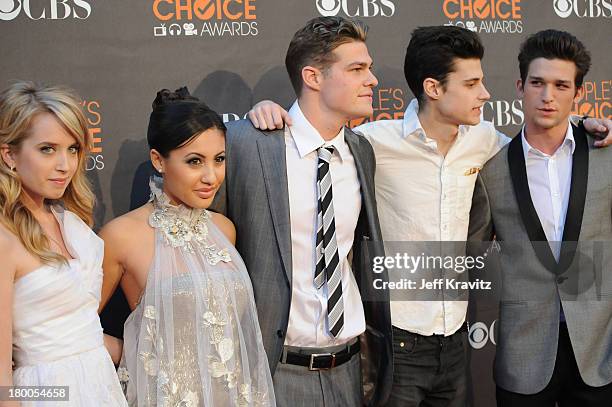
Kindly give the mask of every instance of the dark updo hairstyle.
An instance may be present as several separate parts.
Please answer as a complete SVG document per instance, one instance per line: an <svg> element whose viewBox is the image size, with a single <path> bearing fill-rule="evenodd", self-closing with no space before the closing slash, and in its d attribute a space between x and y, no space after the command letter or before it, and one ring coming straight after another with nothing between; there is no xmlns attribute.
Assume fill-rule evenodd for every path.
<svg viewBox="0 0 612 407"><path fill-rule="evenodd" d="M220 116L197 98L190 95L187 87L181 87L174 92L164 89L159 91L152 105L153 109L150 116L147 134L148 147L157 151L166 159L171 151L188 143L196 136L209 129L217 129L225 133L226 128Z"/></svg>

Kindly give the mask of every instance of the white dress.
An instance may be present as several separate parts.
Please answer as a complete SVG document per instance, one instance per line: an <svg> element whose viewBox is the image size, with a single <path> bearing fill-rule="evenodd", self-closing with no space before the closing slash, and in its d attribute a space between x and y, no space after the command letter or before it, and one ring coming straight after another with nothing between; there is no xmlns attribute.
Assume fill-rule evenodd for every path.
<svg viewBox="0 0 612 407"><path fill-rule="evenodd" d="M22 402L21 406L39 406L43 407L60 406L127 406L113 363L103 343L103 334L97 311L100 299L102 278L103 241L83 222L74 214L57 206L51 209L59 222L67 249L73 257L67 264L45 265L18 279L14 285L13 312L13 357L16 368L13 374L14 386L69 386L69 401L54 401Z"/></svg>
<svg viewBox="0 0 612 407"><path fill-rule="evenodd" d="M211 215L205 210L171 205L169 198L161 191L161 180L151 182L154 210L148 221L155 230L155 252L142 298L125 323L123 357L119 371L121 380L126 382L128 405L142 407L154 406L163 407L275 407L272 380L258 322L251 283L245 265L234 247L211 220Z"/></svg>

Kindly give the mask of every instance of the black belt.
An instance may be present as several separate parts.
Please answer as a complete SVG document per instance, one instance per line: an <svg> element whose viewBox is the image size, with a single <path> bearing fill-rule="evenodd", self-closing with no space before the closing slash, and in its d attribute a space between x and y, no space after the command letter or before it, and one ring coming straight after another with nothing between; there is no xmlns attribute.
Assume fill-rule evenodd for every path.
<svg viewBox="0 0 612 407"><path fill-rule="evenodd" d="M407 333L413 335L424 337L433 337L448 338L453 336L454 335L469 331L469 326L467 322L464 322L457 331L456 331L452 334L448 336L441 334L423 335L402 329L395 326L391 326L393 331L398 331L401 333Z"/></svg>
<svg viewBox="0 0 612 407"><path fill-rule="evenodd" d="M339 351L330 353L317 353L307 354L287 351L286 356L280 362L295 365L304 366L309 368L309 370L327 370L343 364L347 362L356 354L360 351L360 344L358 340L354 344L348 345L343 349Z"/></svg>

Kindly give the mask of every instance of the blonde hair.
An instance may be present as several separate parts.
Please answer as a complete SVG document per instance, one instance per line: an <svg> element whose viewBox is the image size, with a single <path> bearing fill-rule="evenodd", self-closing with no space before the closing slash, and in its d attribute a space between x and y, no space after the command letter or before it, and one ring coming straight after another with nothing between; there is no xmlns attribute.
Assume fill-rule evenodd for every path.
<svg viewBox="0 0 612 407"><path fill-rule="evenodd" d="M61 200L65 208L73 212L89 225L93 226L93 217L94 195L85 174L85 163L86 155L91 148L92 138L88 130L87 122L80 105L79 98L71 89L57 86L47 86L25 81L19 81L0 92L0 145L7 144L11 149L18 150L23 140L27 138L35 115L43 113L51 113L58 119L77 142L79 146L77 169ZM0 159L0 222L18 237L26 249L45 263L66 261L64 257L50 250L49 241L38 222L22 202L22 189L21 182L16 172L11 169L4 160Z"/></svg>

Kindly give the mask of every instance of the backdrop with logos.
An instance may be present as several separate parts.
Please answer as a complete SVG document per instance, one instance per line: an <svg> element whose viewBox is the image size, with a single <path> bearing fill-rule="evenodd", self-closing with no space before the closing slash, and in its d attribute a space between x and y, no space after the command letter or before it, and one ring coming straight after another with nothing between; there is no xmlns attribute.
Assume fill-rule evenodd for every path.
<svg viewBox="0 0 612 407"><path fill-rule="evenodd" d="M585 43L592 53L593 66L584 83L585 97L573 107L576 113L612 118L609 42L612 32L612 0L203 0L0 0L0 39L2 46L2 62L0 66L0 86L5 88L13 79L24 79L53 84L64 84L76 89L81 96L95 145L87 161L87 171L97 194L96 221L97 227L147 200L148 154L145 136L151 105L157 91L162 88L174 89L184 85L229 121L242 118L252 105L261 99L272 99L288 107L295 97L284 67L284 57L291 35L311 17L338 15L361 19L370 26L368 48L374 60L379 84L374 93L374 114L364 121L402 118L412 96L403 77L404 54L412 29L427 25L457 25L478 32L486 47L483 63L487 86L492 96L483 108L483 117L508 135L515 135L523 121L522 106L516 95L515 84L518 74L517 49L527 35L548 27L571 31ZM494 398L491 366L495 348L496 307L473 307L470 315L471 393L473 406L491 406Z"/></svg>

